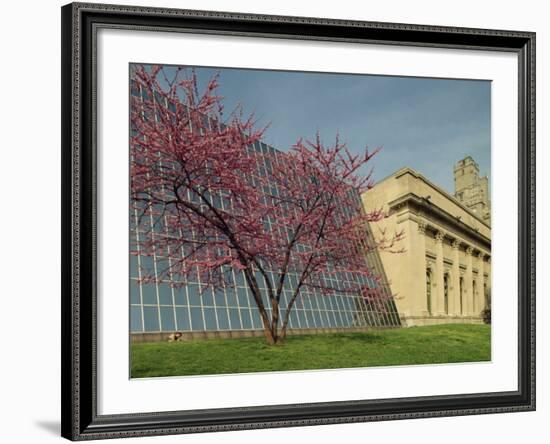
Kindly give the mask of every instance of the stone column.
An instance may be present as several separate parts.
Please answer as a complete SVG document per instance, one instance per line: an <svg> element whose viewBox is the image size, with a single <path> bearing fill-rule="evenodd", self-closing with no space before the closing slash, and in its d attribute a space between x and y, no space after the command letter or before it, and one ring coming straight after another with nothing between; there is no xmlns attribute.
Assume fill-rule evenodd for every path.
<svg viewBox="0 0 550 444"><path fill-rule="evenodd" d="M426 223L418 220L418 250L417 255L419 259L416 265L416 269L419 277L422 281L423 286L423 290L422 294L424 295L422 301L419 301L418 308L422 313L423 315L428 316L430 315L428 308L427 295L427 289L426 280L427 266L425 258L426 258L426 241L425 237L426 227Z"/></svg>
<svg viewBox="0 0 550 444"><path fill-rule="evenodd" d="M450 298L449 314L455 316L460 315L460 267L459 263L460 243L456 238L452 243L453 254L452 277L451 275L453 290L453 292Z"/></svg>
<svg viewBox="0 0 550 444"><path fill-rule="evenodd" d="M472 262L473 248L469 245L466 250L466 269L464 286L465 312L466 315L471 316L473 313L473 277Z"/></svg>
<svg viewBox="0 0 550 444"><path fill-rule="evenodd" d="M431 305L430 306L430 310L428 310L428 316L433 316L435 312L434 309L435 288L435 263L431 258L427 258L426 261L426 269L430 269L431 273L430 301ZM426 302L428 308L427 299L427 294L426 296Z"/></svg>
<svg viewBox="0 0 550 444"><path fill-rule="evenodd" d="M486 269L487 273L487 279L486 281L488 294L489 296L489 302L491 298L492 279L491 274L491 258L488 254L487 258L487 262L485 264L484 269Z"/></svg>
<svg viewBox="0 0 550 444"><path fill-rule="evenodd" d="M477 279L478 292L477 290L478 297L476 301L476 305L474 314L479 317L484 306L485 297L484 286L485 279L484 274L484 253L480 252L478 256L478 281Z"/></svg>
<svg viewBox="0 0 550 444"><path fill-rule="evenodd" d="M435 303L433 309L435 315L440 316L444 315L444 269L443 250L443 246L444 232L438 231L435 238L436 242L435 252L436 254L436 272L434 278L435 284L434 301Z"/></svg>
<svg viewBox="0 0 550 444"><path fill-rule="evenodd" d="M460 316L464 316L466 313L466 270L461 268L460 267L459 273L460 271L460 277L461 277L463 281L462 294L462 302L460 302L460 280L459 283L459 295L458 312Z"/></svg>

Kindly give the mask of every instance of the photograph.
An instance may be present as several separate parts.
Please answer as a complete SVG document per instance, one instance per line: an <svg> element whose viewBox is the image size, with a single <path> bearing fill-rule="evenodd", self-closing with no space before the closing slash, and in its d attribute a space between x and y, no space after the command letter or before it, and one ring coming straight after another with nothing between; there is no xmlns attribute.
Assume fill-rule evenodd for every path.
<svg viewBox="0 0 550 444"><path fill-rule="evenodd" d="M129 277L129 304L130 378L175 377L485 362L491 362L491 80L356 74L130 62L128 71L129 127Z"/></svg>
<svg viewBox="0 0 550 444"><path fill-rule="evenodd" d="M75 3L61 7L61 436L71 440L128 438L279 428L301 430L368 422L367 436L387 440L388 433L373 434L375 421L403 425L414 419L445 423L430 436L440 438L459 423L478 421L477 435L490 439L499 426L493 415L536 410L536 71L536 27L503 20L490 9L463 16L453 10L454 21L431 16L433 7L417 15L379 15L353 4L349 17L338 9L262 10L259 6L222 11L212 9Z"/></svg>
<svg viewBox="0 0 550 444"><path fill-rule="evenodd" d="M3 16L2 123L3 235L2 382L3 442L12 444L76 442L166 444L339 444L344 441L416 444L541 443L549 433L550 387L540 376L550 372L550 329L545 324L545 268L550 249L549 221L550 159L541 142L549 141L550 88L544 88L545 68L550 66L550 9L542 2L485 2L466 0L447 8L434 0L380 2L268 0L121 0L116 2L43 0L6 3Z"/></svg>

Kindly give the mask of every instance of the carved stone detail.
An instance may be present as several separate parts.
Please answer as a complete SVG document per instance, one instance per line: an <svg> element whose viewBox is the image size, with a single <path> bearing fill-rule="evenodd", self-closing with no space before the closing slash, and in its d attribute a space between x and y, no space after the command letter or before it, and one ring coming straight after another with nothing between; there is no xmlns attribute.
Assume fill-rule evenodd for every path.
<svg viewBox="0 0 550 444"><path fill-rule="evenodd" d="M423 235L425 234L427 225L426 224L425 222L419 221L418 224L418 232Z"/></svg>

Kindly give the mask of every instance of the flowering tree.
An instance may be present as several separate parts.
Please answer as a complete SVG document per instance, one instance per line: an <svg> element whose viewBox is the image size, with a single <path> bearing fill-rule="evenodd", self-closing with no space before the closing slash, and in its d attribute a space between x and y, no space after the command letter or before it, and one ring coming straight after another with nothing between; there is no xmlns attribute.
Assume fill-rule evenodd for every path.
<svg viewBox="0 0 550 444"><path fill-rule="evenodd" d="M324 146L318 134L313 142L300 140L287 152L262 152L252 147L262 138L263 130L255 130L251 116L245 120L238 109L224 119L222 98L216 95L217 77L211 79L203 93L199 94L195 75L180 67L169 77L163 67L137 67L133 73L132 83L140 92L139 97L131 96L131 201L145 232L136 243L135 253L163 258L156 273L144 273L143 281L166 280L175 285L182 285L192 276L214 289L233 284L229 276L232 269L242 272L260 314L266 339L271 344L282 343L287 331L291 312L303 289L310 288L325 293L348 293L369 299L385 297L377 289L377 277L367 265L366 254L374 248L391 249L402 233L376 241L368 233L367 224L386 217L381 211L365 213L359 195L373 185L369 174L363 176L360 172L376 152L365 151L362 155L352 155L338 137L332 146ZM344 273L354 275L356 284L334 285L332 278ZM291 294L282 307L282 296L291 274L297 278Z"/></svg>

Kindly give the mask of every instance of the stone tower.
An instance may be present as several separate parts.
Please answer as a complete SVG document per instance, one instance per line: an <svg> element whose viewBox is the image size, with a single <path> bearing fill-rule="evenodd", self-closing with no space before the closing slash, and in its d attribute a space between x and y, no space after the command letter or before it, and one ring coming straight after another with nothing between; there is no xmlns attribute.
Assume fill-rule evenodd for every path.
<svg viewBox="0 0 550 444"><path fill-rule="evenodd" d="M457 162L454 167L454 180L455 190L454 197L474 213L485 222L490 225L491 221L491 204L489 198L488 176L479 177L479 166L470 155L463 159Z"/></svg>

